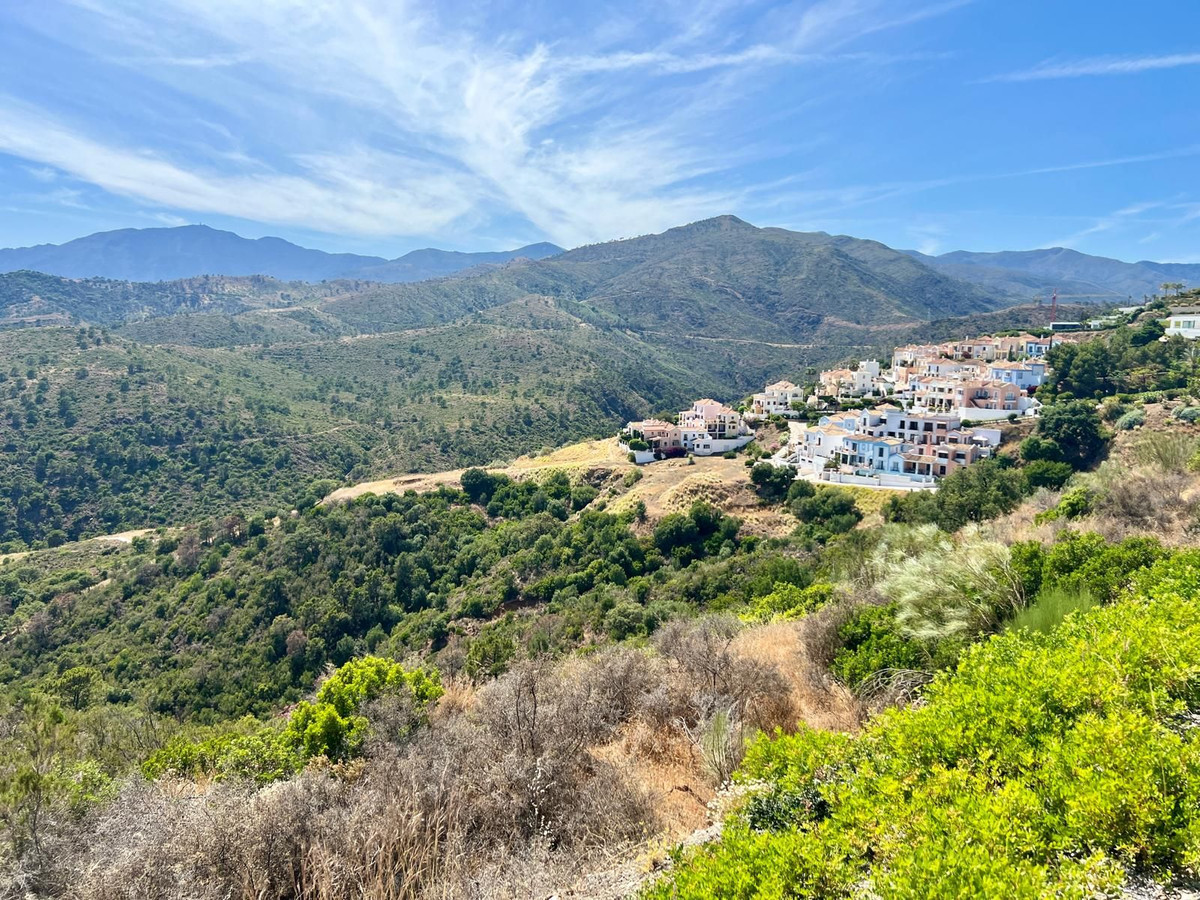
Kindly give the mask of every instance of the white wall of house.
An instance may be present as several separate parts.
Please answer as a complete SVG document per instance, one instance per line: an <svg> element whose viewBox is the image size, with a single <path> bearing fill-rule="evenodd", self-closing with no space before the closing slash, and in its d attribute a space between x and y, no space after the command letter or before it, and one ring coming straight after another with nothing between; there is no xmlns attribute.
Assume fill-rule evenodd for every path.
<svg viewBox="0 0 1200 900"><path fill-rule="evenodd" d="M1005 420L1015 411L1009 410L992 410L967 407L960 407L954 413L962 419L978 422L993 422ZM1039 405L1034 402L1023 406L1015 412L1019 417L1036 415Z"/></svg>
<svg viewBox="0 0 1200 900"><path fill-rule="evenodd" d="M1167 336L1178 335L1190 340L1200 338L1200 308L1181 308L1172 310L1170 318L1161 320Z"/></svg>
<svg viewBox="0 0 1200 900"><path fill-rule="evenodd" d="M684 430L683 435L683 442L686 449L697 456L705 456L724 453L741 448L753 440L753 434L743 435L731 438L714 438L705 431L698 431Z"/></svg>

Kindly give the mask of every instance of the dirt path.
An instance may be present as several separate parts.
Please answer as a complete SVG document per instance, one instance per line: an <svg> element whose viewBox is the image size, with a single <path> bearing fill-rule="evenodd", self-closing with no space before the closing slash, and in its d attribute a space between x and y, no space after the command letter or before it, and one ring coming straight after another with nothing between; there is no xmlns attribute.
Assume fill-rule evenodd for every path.
<svg viewBox="0 0 1200 900"><path fill-rule="evenodd" d="M498 471L517 479L550 469L609 468L634 468L620 451L615 438L604 440L588 441L566 446L545 455L519 457L507 466L488 467L489 471ZM334 491L321 502L328 503L352 499L366 494L402 493L409 490L420 492L435 490L442 485L457 485L464 469L457 469L438 473L413 473L362 483Z"/></svg>
<svg viewBox="0 0 1200 900"><path fill-rule="evenodd" d="M87 544L104 542L122 544L131 544L135 538L151 533L156 529L144 528L125 531L123 532L86 538L79 541L66 543L54 548L48 548L56 551L68 551L72 548ZM15 553L0 554L0 565L17 561L39 551L20 551Z"/></svg>
<svg viewBox="0 0 1200 900"><path fill-rule="evenodd" d="M787 343L773 342L751 339L725 338L709 336L687 335L687 339L716 343L761 346L783 349L824 349L828 347L828 343ZM665 337L679 338L680 334L658 331L631 332L640 335L651 335ZM838 345L853 349L871 349L871 345Z"/></svg>
<svg viewBox="0 0 1200 900"><path fill-rule="evenodd" d="M608 510L619 513L640 501L645 504L648 522L653 522L673 512L684 512L697 500L705 500L742 519L746 533L775 536L789 533L795 526L795 519L777 508L764 507L751 489L744 457L726 459L720 456L695 457L691 465L687 459L669 459L635 467L619 449L615 438L568 445L545 455L520 457L508 465L488 468L521 479L556 469L570 471L606 469L617 474L639 469L641 478L609 501ZM377 494L432 491L443 485L457 486L463 469L445 472L406 474L338 489L321 502L328 503L348 500L370 493Z"/></svg>

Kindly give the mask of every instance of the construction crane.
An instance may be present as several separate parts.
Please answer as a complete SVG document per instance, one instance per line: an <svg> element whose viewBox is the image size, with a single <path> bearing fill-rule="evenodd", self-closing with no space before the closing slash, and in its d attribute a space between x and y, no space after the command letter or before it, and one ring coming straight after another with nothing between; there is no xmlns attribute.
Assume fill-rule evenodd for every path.
<svg viewBox="0 0 1200 900"><path fill-rule="evenodd" d="M1050 315L1050 324L1052 327L1056 320L1057 308L1057 302L1058 298L1057 293L1057 288L1055 288L1052 295L1052 299Z"/></svg>

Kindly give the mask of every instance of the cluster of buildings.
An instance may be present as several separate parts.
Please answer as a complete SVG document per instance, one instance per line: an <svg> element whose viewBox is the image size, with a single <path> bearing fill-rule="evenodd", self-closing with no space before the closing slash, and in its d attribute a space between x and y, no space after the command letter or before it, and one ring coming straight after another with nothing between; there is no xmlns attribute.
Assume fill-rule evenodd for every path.
<svg viewBox="0 0 1200 900"><path fill-rule="evenodd" d="M752 415L788 414L802 404L815 409L834 401L879 401L872 407L824 415L815 426L791 421L789 441L773 458L777 464L794 466L802 476L833 482L883 487L930 488L936 480L991 454L1000 441L1000 430L981 424L1035 414L1039 404L1030 393L1047 379L1046 352L1062 338L1024 335L996 337L988 336L939 344L896 347L888 369L875 360L864 360L854 367L821 371L815 392L799 402L797 388L789 382L774 383L752 398Z"/></svg>
<svg viewBox="0 0 1200 900"><path fill-rule="evenodd" d="M960 416L950 413L906 410L893 404L886 403L872 408L822 416L817 425L789 422L790 435L787 444L773 457L776 463L795 467L800 475L830 482L879 487L931 487L936 480L991 454L1002 438L997 428L964 427Z"/></svg>
<svg viewBox="0 0 1200 900"><path fill-rule="evenodd" d="M700 456L724 453L741 448L752 440L754 435L741 414L728 406L707 398L696 401L690 408L680 412L676 423L655 419L629 422L619 437L619 445L623 451L633 454L635 462L640 463L690 453Z"/></svg>
<svg viewBox="0 0 1200 900"><path fill-rule="evenodd" d="M1031 413L1038 405L1029 393L1046 380L1045 354L1061 337L1016 336L988 337L938 344L900 346L894 350L890 368L883 369L876 360L864 360L855 367L822 371L815 393L806 399L808 406L818 406L824 397L841 401L884 398L923 410L957 414L959 418L980 421L997 420ZM774 385L754 397L754 413L766 414L773 396Z"/></svg>
<svg viewBox="0 0 1200 900"><path fill-rule="evenodd" d="M746 414L708 398L679 413L677 422L651 419L629 423L619 437L620 447L639 463L690 453L702 456L734 451L754 439L747 421L778 415L794 418L801 409L840 408L832 400L853 401L864 408L829 412L814 425L791 420L788 441L771 459L775 464L794 467L802 478L878 487L931 488L936 480L991 454L1001 441L1001 430L986 423L1035 414L1039 404L1031 393L1047 379L1046 352L1063 337L1025 334L896 347L888 369L875 360L864 360L854 366L821 372L814 392L785 380L767 385L762 392L754 394Z"/></svg>

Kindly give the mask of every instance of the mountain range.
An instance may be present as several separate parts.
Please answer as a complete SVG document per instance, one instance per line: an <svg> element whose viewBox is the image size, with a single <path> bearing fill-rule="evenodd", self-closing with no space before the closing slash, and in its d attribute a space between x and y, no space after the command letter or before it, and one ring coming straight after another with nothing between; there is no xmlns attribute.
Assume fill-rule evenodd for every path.
<svg viewBox="0 0 1200 900"><path fill-rule="evenodd" d="M213 275L149 283L98 278L74 279L23 271L0 275L0 307L11 324L76 320L114 326L177 314L266 315L277 331L286 312L285 332L292 335L299 313L320 335L378 333L434 326L484 313L533 295L570 305L571 313L601 327L620 328L668 339L735 340L813 346L837 333L845 340L853 332L980 314L1012 304L1013 297L997 289L974 284L882 243L843 236L756 227L728 214L636 238L585 246L537 260L524 256L472 266L438 278L389 284L363 277L287 282L265 276ZM414 260L408 274L424 269L479 259L477 254L427 255ZM386 268L394 278L404 275L405 259L363 268L358 257L349 271L363 273ZM216 231L202 236L243 249L258 244Z"/></svg>
<svg viewBox="0 0 1200 900"><path fill-rule="evenodd" d="M74 535L179 521L267 502L325 476L342 480L481 464L569 441L610 434L623 422L680 408L699 395L734 401L782 377L805 381L826 364L885 355L897 344L1046 324L1047 309L1007 305L1007 299L874 241L756 227L730 215L654 234L578 248L544 259L478 264L448 276L404 284L345 278L314 282L281 280L263 275L208 275L154 282L56 276L27 270L0 274L0 359L22 362L0 398L7 452L0 454L0 495L21 501L0 506L0 538L20 519L22 540L40 540L56 529ZM112 482L112 493L88 487Z"/></svg>
<svg viewBox="0 0 1200 900"><path fill-rule="evenodd" d="M1046 300L1055 289L1063 301L1120 303L1157 292L1164 282L1200 283L1200 264L1119 261L1063 248L991 252L954 251L932 256L913 250L895 251L877 242L816 232L792 232L776 228L757 229L732 216L723 216L656 235L583 247L571 252L569 268L613 274L612 260L602 261L613 252L651 254L661 247L678 248L683 233L692 243L683 257L654 263L687 275L703 293L708 282L732 266L755 278L761 296L802 287L818 305L823 292L841 287L882 294L916 284L919 272L927 288L949 284L899 262L900 255L919 262L936 274L974 287L975 300L994 305ZM138 282L172 281L206 275L229 276L261 275L285 281L317 282L344 279L390 283L416 282L464 273L475 275L520 259L538 261L565 254L561 247L544 242L499 252L460 252L429 248L412 251L395 259L309 249L276 237L250 239L199 224L166 228L126 229L98 233L60 244L0 250L0 273L28 270L70 278L105 278ZM703 249L695 240L705 233L747 236L754 234L759 243L742 255L733 246ZM856 262L840 272L846 281L824 279L821 270L839 253L840 263ZM959 285L951 296L928 301L957 307L967 289ZM802 250L806 257L802 272L783 259ZM623 288L618 278L608 299L619 306ZM631 264L631 272L651 258L621 258L619 265ZM916 313L922 301L914 295L916 305L905 310ZM718 252L718 258L704 258L709 249Z"/></svg>
<svg viewBox="0 0 1200 900"><path fill-rule="evenodd" d="M417 281L449 275L475 266L501 264L516 258L541 259L563 251L550 243L538 243L508 251L468 253L431 249L416 250L394 259L345 253L332 253L306 248L276 237L250 239L200 224L165 228L127 229L97 233L58 245L46 244L26 248L0 249L0 272L30 270L71 278L100 277L140 282L166 281L205 275L265 275L287 281L320 281L344 277L385 282Z"/></svg>
<svg viewBox="0 0 1200 900"><path fill-rule="evenodd" d="M1162 283L1181 282L1192 285L1200 284L1200 264L1162 263L1145 260L1133 263L1085 254L1071 249L1058 247L1025 251L980 252L958 251L932 256L913 251L905 252L947 275L969 281L1003 296L1026 302L1038 297L1045 298L1056 290L1060 300L1117 303L1142 300L1143 296L1159 293Z"/></svg>

